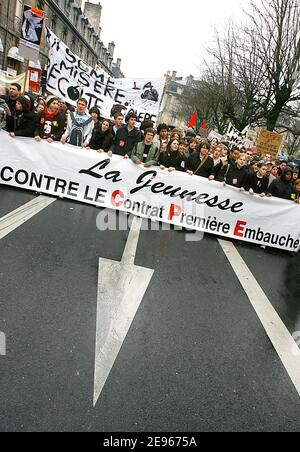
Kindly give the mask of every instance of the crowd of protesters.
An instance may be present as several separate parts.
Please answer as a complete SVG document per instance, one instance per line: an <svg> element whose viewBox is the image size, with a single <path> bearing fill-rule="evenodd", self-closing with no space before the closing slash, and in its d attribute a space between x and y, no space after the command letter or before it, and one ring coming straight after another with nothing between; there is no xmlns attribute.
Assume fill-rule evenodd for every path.
<svg viewBox="0 0 300 452"><path fill-rule="evenodd" d="M300 203L300 184L299 167L293 164L272 159L270 155L258 155L255 151L228 145L227 141L221 143L216 139L209 141L198 135L192 136L182 130L176 129L171 130L166 124L160 124L155 132L152 121L145 121L140 128L136 128L137 116L132 112L125 117L118 108L112 110L113 120L102 118L98 108L87 109L87 101L83 98L78 100L75 108L70 107L62 100L50 94L46 99L41 97L35 99L28 93L22 94L19 84L12 84L8 92L0 91L0 127L6 130L13 137L31 137L38 141L45 140L50 144L54 141L72 145L84 150L95 150L99 152L107 152L110 157L114 154L121 156L147 168L151 166L159 166L162 170L183 172L219 182L259 196L276 197Z"/></svg>

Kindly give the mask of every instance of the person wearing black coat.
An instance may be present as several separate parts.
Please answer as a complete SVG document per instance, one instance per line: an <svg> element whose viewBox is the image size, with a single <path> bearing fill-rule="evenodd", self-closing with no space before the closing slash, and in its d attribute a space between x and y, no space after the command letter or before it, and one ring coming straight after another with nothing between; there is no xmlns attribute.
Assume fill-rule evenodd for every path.
<svg viewBox="0 0 300 452"><path fill-rule="evenodd" d="M186 157L184 153L182 154L179 150L179 141L176 137L168 143L166 150L159 154L158 162L162 169L168 168L169 172L175 171L175 170L183 172L186 171L186 165L187 161Z"/></svg>
<svg viewBox="0 0 300 452"><path fill-rule="evenodd" d="M197 150L188 158L187 165L188 170L194 173L195 175L213 180L214 178L214 163L213 158L209 156L210 144L208 141L202 141L200 145L200 150Z"/></svg>
<svg viewBox="0 0 300 452"><path fill-rule="evenodd" d="M111 148L113 154L119 155L125 157L130 157L135 145L141 141L141 134L139 130L135 126L137 120L137 116L133 113L126 116L126 125L121 127L117 131L114 142Z"/></svg>
<svg viewBox="0 0 300 452"><path fill-rule="evenodd" d="M293 171L290 167L286 167L283 171L281 176L278 180L273 181L268 190L268 192L267 196L271 197L272 196L277 197L282 199L291 200L294 192L293 181Z"/></svg>
<svg viewBox="0 0 300 452"><path fill-rule="evenodd" d="M28 100L24 97L19 97L16 102L16 111L15 115L11 117L11 120L8 125L8 131L11 137L17 136L22 137L33 137L35 128L35 117L34 113L29 110L29 104Z"/></svg>
<svg viewBox="0 0 300 452"><path fill-rule="evenodd" d="M7 119L6 129L5 130L9 131L9 129L13 127L13 122L14 122L13 118L15 117L16 113L16 103L17 99L21 97L21 93L22 89L20 85L16 83L12 83L10 86L9 91L9 95L4 95L0 97L4 100L8 107L10 111L10 115Z"/></svg>
<svg viewBox="0 0 300 452"><path fill-rule="evenodd" d="M57 97L53 96L49 96L46 102L46 108L42 111L37 114L36 118L35 133L35 137L36 141L40 141L41 139L45 139L50 143L53 141L60 141L64 131L64 120L62 116L59 111L59 101Z"/></svg>
<svg viewBox="0 0 300 452"><path fill-rule="evenodd" d="M252 171L248 173L248 179L245 187L247 191L252 191L252 195L253 193L260 194L266 194L268 189L269 183L269 179L266 174L267 174L267 166L263 163L258 163L258 170L259 171L255 172Z"/></svg>
<svg viewBox="0 0 300 452"><path fill-rule="evenodd" d="M239 158L237 159L236 163L227 165L222 168L217 179L219 182L223 182L224 184L232 186L241 189L246 189L248 181L248 171L246 167L246 158L245 154L240 154Z"/></svg>
<svg viewBox="0 0 300 452"><path fill-rule="evenodd" d="M94 129L92 137L90 143L88 147L94 150L108 152L110 149L113 142L113 136L111 132L111 125L109 120L103 120L100 129Z"/></svg>

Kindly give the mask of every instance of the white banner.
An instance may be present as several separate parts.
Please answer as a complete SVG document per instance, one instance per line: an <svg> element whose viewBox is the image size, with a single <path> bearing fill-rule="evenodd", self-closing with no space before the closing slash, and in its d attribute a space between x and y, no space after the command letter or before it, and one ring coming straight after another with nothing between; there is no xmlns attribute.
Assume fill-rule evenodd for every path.
<svg viewBox="0 0 300 452"><path fill-rule="evenodd" d="M11 138L6 132L0 131L0 183L52 195L59 196L102 207L123 211L154 220L230 238L298 252L300 245L300 206L292 202L274 198L263 198L244 193L235 188L225 187L220 183L178 172L170 173L157 167L146 169L118 156L109 159L106 154L100 154L95 151L89 151L58 143L49 144L44 141L39 143L27 138Z"/></svg>
<svg viewBox="0 0 300 452"><path fill-rule="evenodd" d="M110 118L112 107L117 104L124 106L123 114L133 111L137 114L139 124L146 119L150 119L155 123L159 111L159 107L164 87L164 78L154 79L149 78L145 79L133 78L115 79L111 77L104 71L98 71L87 65L77 56L54 34L47 28L46 33L49 50L49 61L47 83L47 90L72 105L75 105L79 98L83 97L87 99L89 109L95 106L100 109L102 117Z"/></svg>

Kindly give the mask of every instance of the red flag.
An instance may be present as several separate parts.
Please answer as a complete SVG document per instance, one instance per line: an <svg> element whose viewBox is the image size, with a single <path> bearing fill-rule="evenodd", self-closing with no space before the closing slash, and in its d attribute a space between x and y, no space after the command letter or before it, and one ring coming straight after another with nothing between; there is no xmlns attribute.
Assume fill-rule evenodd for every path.
<svg viewBox="0 0 300 452"><path fill-rule="evenodd" d="M207 121L204 121L201 127L201 129L206 129L207 127Z"/></svg>
<svg viewBox="0 0 300 452"><path fill-rule="evenodd" d="M194 127L196 127L197 123L197 112L195 111L192 116L189 122L187 127L189 128Z"/></svg>

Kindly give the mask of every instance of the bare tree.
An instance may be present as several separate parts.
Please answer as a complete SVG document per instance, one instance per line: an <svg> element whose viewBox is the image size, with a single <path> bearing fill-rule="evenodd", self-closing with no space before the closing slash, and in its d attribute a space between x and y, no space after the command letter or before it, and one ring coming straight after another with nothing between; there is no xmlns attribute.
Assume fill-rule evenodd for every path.
<svg viewBox="0 0 300 452"><path fill-rule="evenodd" d="M252 0L252 13L249 15L251 23L250 27L244 31L250 37L256 41L256 49L257 63L262 69L263 79L266 88L261 91L257 100L265 117L268 130L274 131L280 114L285 111L289 110L290 114L293 110L293 104L300 99L300 90L296 87L295 76L300 60L300 7L299 0L260 0L259 4Z"/></svg>

